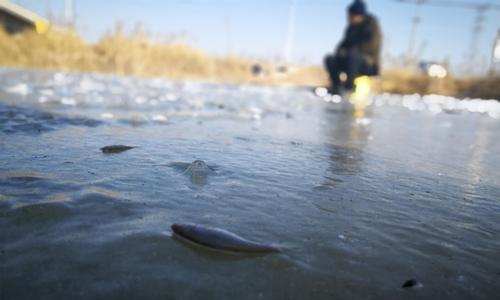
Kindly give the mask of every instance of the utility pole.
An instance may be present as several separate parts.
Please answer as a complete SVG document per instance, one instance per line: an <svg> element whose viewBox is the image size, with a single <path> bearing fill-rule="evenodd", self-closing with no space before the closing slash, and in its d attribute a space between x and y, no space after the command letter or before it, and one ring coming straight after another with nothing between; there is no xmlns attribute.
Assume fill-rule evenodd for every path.
<svg viewBox="0 0 500 300"><path fill-rule="evenodd" d="M227 57L231 57L233 54L233 47L232 28L232 24L231 19L230 17L226 17L224 22L226 34L226 55Z"/></svg>
<svg viewBox="0 0 500 300"><path fill-rule="evenodd" d="M52 15L51 0L45 0L45 4L46 16L48 20L52 22Z"/></svg>
<svg viewBox="0 0 500 300"><path fill-rule="evenodd" d="M493 75L495 75L497 70L497 67L500 63L500 28L497 32L497 34L496 38L494 42L492 54L491 59L490 73Z"/></svg>
<svg viewBox="0 0 500 300"><path fill-rule="evenodd" d="M296 8L297 0L289 0L288 23L286 40L284 49L283 58L285 63L289 63L291 59L293 47L295 31L296 15Z"/></svg>
<svg viewBox="0 0 500 300"><path fill-rule="evenodd" d="M415 46L417 38L418 31L421 21L421 10L422 4L424 4L426 0L416 0L415 3L416 5L415 10L415 14L412 20L413 24L409 39L409 43L407 53L407 58L408 62L410 62L414 60L415 54Z"/></svg>
<svg viewBox="0 0 500 300"><path fill-rule="evenodd" d="M487 11L492 10L500 10L500 5L492 4L489 2L485 2L481 1L481 3L470 1L431 0L394 0L401 3L412 3L416 4L416 12L413 21L413 28L410 37L409 47L407 55L408 57L412 57L417 38L417 33L421 20L420 13L420 9L422 5L462 8L475 9L477 13L472 29L472 34L468 51L467 52L467 60L469 65L469 69L473 69L477 65L478 49L478 43L483 30L483 26Z"/></svg>
<svg viewBox="0 0 500 300"><path fill-rule="evenodd" d="M66 26L71 27L75 26L74 25L74 5L73 0L65 0L64 5L64 17Z"/></svg>
<svg viewBox="0 0 500 300"><path fill-rule="evenodd" d="M478 43L480 40L481 35L483 31L483 26L485 19L485 15L486 11L490 9L490 4L486 3L476 5L477 14L475 19L470 42L468 55L469 59L469 64L468 69L469 72L473 72L473 69L477 66L478 62L477 56L478 50Z"/></svg>

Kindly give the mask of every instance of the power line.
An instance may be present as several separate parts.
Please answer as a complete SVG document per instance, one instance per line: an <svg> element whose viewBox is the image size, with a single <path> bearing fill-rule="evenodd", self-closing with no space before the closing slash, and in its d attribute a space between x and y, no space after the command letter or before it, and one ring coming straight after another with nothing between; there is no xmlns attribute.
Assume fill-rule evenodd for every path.
<svg viewBox="0 0 500 300"><path fill-rule="evenodd" d="M284 54L283 55L285 63L289 63L289 62L291 58L293 45L294 41L296 22L296 10L297 0L289 0L288 24L287 29L287 33L284 50Z"/></svg>
<svg viewBox="0 0 500 300"><path fill-rule="evenodd" d="M64 17L66 25L67 26L74 26L74 5L73 0L65 0L64 3Z"/></svg>
<svg viewBox="0 0 500 300"><path fill-rule="evenodd" d="M415 15L413 19L413 27L409 39L409 45L407 54L407 58L411 61L414 56L414 52L415 42L417 38L418 29L421 22L421 5L448 7L452 7L470 9L475 9L477 14L472 27L472 34L470 43L468 56L471 67L475 64L476 56L477 58L478 43L481 33L482 33L487 11L492 10L500 10L500 5L489 2L477 2L459 1L437 0L394 0L403 3L411 3L416 5Z"/></svg>

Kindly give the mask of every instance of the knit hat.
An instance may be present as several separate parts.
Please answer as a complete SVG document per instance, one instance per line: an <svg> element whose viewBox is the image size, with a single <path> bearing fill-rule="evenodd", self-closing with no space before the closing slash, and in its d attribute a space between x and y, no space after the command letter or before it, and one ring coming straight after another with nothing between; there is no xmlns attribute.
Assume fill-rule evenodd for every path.
<svg viewBox="0 0 500 300"><path fill-rule="evenodd" d="M366 15L367 11L366 4L362 1L364 0L356 0L348 7L348 11L349 15Z"/></svg>

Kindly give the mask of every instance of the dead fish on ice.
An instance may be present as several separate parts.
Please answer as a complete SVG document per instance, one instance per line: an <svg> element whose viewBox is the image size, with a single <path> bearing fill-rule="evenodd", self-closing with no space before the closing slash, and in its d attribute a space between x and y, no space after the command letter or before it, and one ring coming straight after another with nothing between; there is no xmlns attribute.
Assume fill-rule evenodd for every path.
<svg viewBox="0 0 500 300"><path fill-rule="evenodd" d="M173 224L171 228L175 235L194 243L218 250L249 253L273 253L282 252L279 247L272 245L264 244L248 240L226 230L194 224Z"/></svg>
<svg viewBox="0 0 500 300"><path fill-rule="evenodd" d="M411 279L409 280L408 280L402 284L401 288L407 288L420 287L423 285L420 283L415 279Z"/></svg>
<svg viewBox="0 0 500 300"><path fill-rule="evenodd" d="M99 149L104 153L119 153L127 151L131 149L136 148L132 146L118 145L112 145L110 146L106 146Z"/></svg>

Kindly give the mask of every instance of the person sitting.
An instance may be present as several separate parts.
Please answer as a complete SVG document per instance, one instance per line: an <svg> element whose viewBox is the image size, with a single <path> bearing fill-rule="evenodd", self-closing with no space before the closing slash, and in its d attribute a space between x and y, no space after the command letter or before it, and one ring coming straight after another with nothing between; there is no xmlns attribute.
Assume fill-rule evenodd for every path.
<svg viewBox="0 0 500 300"><path fill-rule="evenodd" d="M348 25L343 38L333 55L328 55L325 59L326 68L329 74L332 86L329 91L333 94L339 94L345 91L352 91L354 88L354 80L359 76L365 75L370 76L378 76L380 67L380 56L382 39L382 35L377 17L367 13L367 8L365 3L361 0L355 0L348 8ZM341 73L345 73L347 77L343 85L340 77Z"/></svg>

